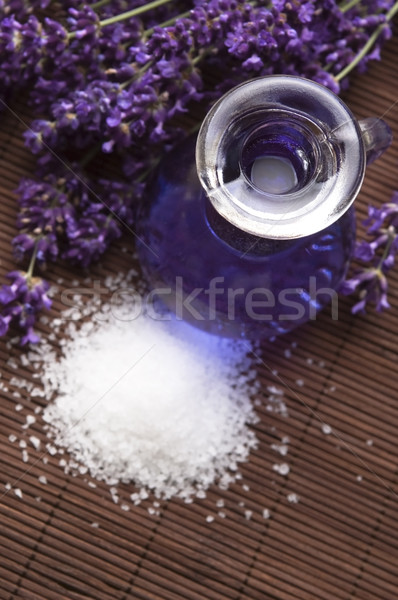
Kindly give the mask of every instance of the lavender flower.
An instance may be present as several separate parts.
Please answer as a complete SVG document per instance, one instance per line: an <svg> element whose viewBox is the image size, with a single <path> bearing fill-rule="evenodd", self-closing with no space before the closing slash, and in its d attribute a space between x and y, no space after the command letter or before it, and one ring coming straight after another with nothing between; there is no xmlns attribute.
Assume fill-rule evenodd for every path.
<svg viewBox="0 0 398 600"><path fill-rule="evenodd" d="M21 339L21 344L36 343L40 338L34 331L33 327L36 319L36 315L44 308L49 309L52 303L47 293L50 287L48 283L40 278L32 276L30 272L14 271L6 275L11 284L1 286L0 292L0 303L1 307L0 318L0 335L5 335L11 325L15 325L21 329L24 333Z"/></svg>
<svg viewBox="0 0 398 600"><path fill-rule="evenodd" d="M359 295L359 300L352 308L353 313L360 312L364 313L368 304L375 304L376 310L381 311L390 307L387 297L388 283L386 275L394 264L396 254L398 250L398 192L394 192L390 202L386 203L379 208L369 207L369 217L364 223L367 227L367 233L372 237L371 241L362 241L357 243L354 254L354 258L362 262L370 263L370 266L356 269L351 277L344 282L340 290L344 295L349 295L355 292Z"/></svg>

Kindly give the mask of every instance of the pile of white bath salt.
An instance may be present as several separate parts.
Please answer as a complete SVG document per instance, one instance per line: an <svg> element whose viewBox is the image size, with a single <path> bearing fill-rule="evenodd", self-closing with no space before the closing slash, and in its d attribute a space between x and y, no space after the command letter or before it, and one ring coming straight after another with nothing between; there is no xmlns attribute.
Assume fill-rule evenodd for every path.
<svg viewBox="0 0 398 600"><path fill-rule="evenodd" d="M71 338L64 344L62 359L45 362L43 380L47 397L53 397L42 413L53 444L68 451L71 461L87 468L92 476L113 486L121 482L134 484L139 488L137 497L145 497L151 492L158 498L180 497L190 501L215 483L225 488L238 477L239 463L247 460L250 452L258 444L251 426L257 419L250 399L256 389L255 372L248 354L249 348L247 342L224 339L202 332L180 321L158 321L142 314L131 320L115 319L110 313L106 320L102 319L92 328L73 328Z"/></svg>

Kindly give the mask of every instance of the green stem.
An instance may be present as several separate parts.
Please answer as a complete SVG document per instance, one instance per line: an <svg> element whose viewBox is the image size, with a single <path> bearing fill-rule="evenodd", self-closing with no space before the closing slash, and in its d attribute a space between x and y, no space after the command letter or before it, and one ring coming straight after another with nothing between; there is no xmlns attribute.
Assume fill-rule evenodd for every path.
<svg viewBox="0 0 398 600"><path fill-rule="evenodd" d="M36 261L38 251L38 247L41 236L40 236L36 239L34 249L31 257L28 269L26 273L26 279L27 283L29 283L33 275L35 263Z"/></svg>
<svg viewBox="0 0 398 600"><path fill-rule="evenodd" d="M99 0L99 1L91 5L90 6L91 9L96 10L109 3L110 3L111 0Z"/></svg>
<svg viewBox="0 0 398 600"><path fill-rule="evenodd" d="M190 15L191 11L190 10L171 18L170 19L159 24L158 27L167 27L174 24L176 21L182 18L188 17ZM144 31L143 32L143 36L146 37L150 37L153 33L155 28L151 28Z"/></svg>
<svg viewBox="0 0 398 600"><path fill-rule="evenodd" d="M84 169L88 163L98 154L101 149L101 145L102 144L98 143L91 148L79 162L79 166Z"/></svg>
<svg viewBox="0 0 398 600"><path fill-rule="evenodd" d="M337 82L344 78L351 72L370 50L374 44L388 22L392 20L394 16L398 13L398 0L386 15L386 22L379 25L362 49L356 56L350 64L345 67L341 72L334 76L334 77Z"/></svg>
<svg viewBox="0 0 398 600"><path fill-rule="evenodd" d="M126 20L144 13L173 1L174 0L154 0L144 5L131 10L112 17L110 17L99 22L99 27L101 28L121 21ZM73 31L68 33L68 40L73 39L76 35L77 31Z"/></svg>
<svg viewBox="0 0 398 600"><path fill-rule="evenodd" d="M382 266L390 251L392 245L397 236L397 232L393 226L390 226L387 231L388 235L388 240L383 253L378 264L376 268L376 270L381 272Z"/></svg>
<svg viewBox="0 0 398 600"><path fill-rule="evenodd" d="M361 2L361 0L351 0L345 5L340 7L340 11L343 13L347 12L349 10Z"/></svg>

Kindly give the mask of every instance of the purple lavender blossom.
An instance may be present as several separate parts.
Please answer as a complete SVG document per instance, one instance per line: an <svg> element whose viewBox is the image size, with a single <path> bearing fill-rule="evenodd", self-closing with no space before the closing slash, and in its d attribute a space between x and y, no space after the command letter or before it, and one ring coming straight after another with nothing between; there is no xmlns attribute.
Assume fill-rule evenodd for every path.
<svg viewBox="0 0 398 600"><path fill-rule="evenodd" d="M344 281L340 290L343 295L358 294L359 300L352 308L353 313L361 312L365 313L367 304L375 304L376 310L381 311L390 307L387 297L388 287L387 274L394 264L395 256L398 251L398 192L394 192L391 201L378 208L370 206L368 211L369 217L364 223L367 227L367 234L373 238L369 241L364 240L357 244L353 258L369 265L364 267L355 269L351 277Z"/></svg>
<svg viewBox="0 0 398 600"><path fill-rule="evenodd" d="M21 271L13 271L6 276L11 282L7 285L3 285L0 290L0 335L5 335L12 324L21 329L24 333L21 339L21 344L35 343L40 339L33 329L37 314L43 309L50 309L52 302L47 293L50 287L48 283L42 279L37 277L33 277L28 273Z"/></svg>

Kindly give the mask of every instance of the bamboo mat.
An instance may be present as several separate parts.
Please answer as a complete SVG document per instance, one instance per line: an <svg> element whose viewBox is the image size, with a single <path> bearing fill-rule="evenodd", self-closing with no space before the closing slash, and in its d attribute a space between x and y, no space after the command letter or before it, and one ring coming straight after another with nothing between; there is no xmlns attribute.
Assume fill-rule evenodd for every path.
<svg viewBox="0 0 398 600"><path fill-rule="evenodd" d="M204 600L395 600L398 596L398 391L397 353L398 349L398 265L390 277L390 312L353 317L350 313L351 300L340 299L338 321L332 321L327 311L300 331L262 347L259 371L261 404L256 410L261 420L255 427L260 443L241 470L242 479L225 491L212 487L206 497L189 504L174 500L160 504L156 514L150 514L145 503L125 511L113 502L106 485L89 486L87 475L67 476L58 464L59 457L46 456L47 463L31 449L29 462L24 464L18 444L9 442L10 433L20 438L30 400L22 400L23 411L16 411L11 388L1 390L0 459L0 599L59 600ZM358 118L383 114L394 130L395 142L384 158L369 168L358 202L358 223L365 216L368 203L384 203L398 186L397 37L386 46L381 64L373 64L368 74L355 77L345 98ZM21 143L22 124L12 114L0 114L1 273L14 267L9 251L16 214L13 192L21 176L29 175L33 162ZM99 278L130 267L129 256L116 246L94 272ZM1 341L0 358L3 383L15 374L10 358L19 353ZM287 414L269 410L269 386L283 388ZM66 288L86 275L51 266L48 276L53 282L62 277ZM271 446L288 435L288 455L282 458ZM274 464L286 461L291 469L286 477L275 472ZM21 490L22 499L4 488L7 483ZM44 441L40 418L32 429ZM62 307L56 295L52 312L55 317ZM34 371L28 366L21 375L31 377ZM17 105L18 114L24 114L21 100ZM269 510L270 518L263 518L264 508ZM40 483L39 476L45 476L47 484ZM126 494L135 490L125 486Z"/></svg>

